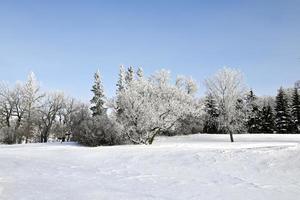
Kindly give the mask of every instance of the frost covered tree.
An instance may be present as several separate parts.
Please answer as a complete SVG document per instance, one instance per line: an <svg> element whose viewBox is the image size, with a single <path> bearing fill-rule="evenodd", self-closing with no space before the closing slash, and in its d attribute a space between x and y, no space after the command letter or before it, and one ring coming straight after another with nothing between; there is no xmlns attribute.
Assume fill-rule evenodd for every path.
<svg viewBox="0 0 300 200"><path fill-rule="evenodd" d="M2 82L0 86L0 106L1 124L7 127L11 127L11 122L15 105L15 102L13 92L9 86L5 83Z"/></svg>
<svg viewBox="0 0 300 200"><path fill-rule="evenodd" d="M276 110L275 123L276 129L278 133L287 133L290 131L291 123L291 118L289 112L288 101L285 93L284 92L283 88L280 88L276 97L276 103L275 112Z"/></svg>
<svg viewBox="0 0 300 200"><path fill-rule="evenodd" d="M123 128L123 132L132 143L139 144L152 144L157 135L174 130L179 121L188 115L192 115L196 116L196 112L198 111L195 106L195 101L193 97L170 83L170 72L163 70L152 75L150 79L133 79L127 89L120 92L118 97L121 108L124 111L118 116L118 120Z"/></svg>
<svg viewBox="0 0 300 200"><path fill-rule="evenodd" d="M73 130L74 132L73 125L73 116L81 107L81 103L76 101L74 98L67 97L69 98L65 98L61 108L57 113L57 115L53 129L54 136L62 141L70 141L70 140L73 135Z"/></svg>
<svg viewBox="0 0 300 200"><path fill-rule="evenodd" d="M144 75L144 74L143 70L140 66L137 71L137 78L139 79L143 79Z"/></svg>
<svg viewBox="0 0 300 200"><path fill-rule="evenodd" d="M33 137L35 127L35 123L37 119L37 113L40 108L40 104L44 96L45 95L40 92L40 88L39 83L36 78L35 74L32 71L28 76L27 82L25 84L23 88L23 97L24 106L25 110L23 127L22 128L23 136L25 139L25 143L27 143L30 138Z"/></svg>
<svg viewBox="0 0 300 200"><path fill-rule="evenodd" d="M13 114L15 106L15 104L14 95L12 90L8 85L8 84L2 82L0 85L0 126L1 124L0 131L0 143L12 144L16 143L16 136L15 131L13 127Z"/></svg>
<svg viewBox="0 0 300 200"><path fill-rule="evenodd" d="M297 88L295 88L294 91L292 99L292 117L294 129L294 131L299 132L300 130L300 102L299 93Z"/></svg>
<svg viewBox="0 0 300 200"><path fill-rule="evenodd" d="M65 99L64 94L59 92L57 92L53 93L47 94L46 98L43 103L41 109L39 110L40 116L39 126L40 132L40 142L45 143L48 141L49 137L50 134L54 124L55 124L59 111L63 108Z"/></svg>
<svg viewBox="0 0 300 200"><path fill-rule="evenodd" d="M224 132L230 134L230 138L231 142L234 142L233 133L238 132L242 125L239 118L236 114L237 110L236 109L238 99L241 99L245 93L245 89L244 84L243 77L240 71L234 69L228 68L224 68L218 71L215 75L205 81L207 90L216 100L219 106L219 121L220 129Z"/></svg>
<svg viewBox="0 0 300 200"><path fill-rule="evenodd" d="M131 65L127 70L125 80L127 86L133 81L135 77L134 69Z"/></svg>
<svg viewBox="0 0 300 200"><path fill-rule="evenodd" d="M195 95L198 90L198 86L195 80L190 77L181 76L177 76L175 84L177 88L178 88L184 91L190 95Z"/></svg>
<svg viewBox="0 0 300 200"><path fill-rule="evenodd" d="M217 133L218 131L218 123L219 111L217 103L213 96L214 95L208 94L205 99L205 103L204 112L205 110L204 124L203 131L206 133Z"/></svg>
<svg viewBox="0 0 300 200"><path fill-rule="evenodd" d="M94 78L94 84L91 91L92 91L94 95L90 102L91 102L92 105L91 110L93 114L93 116L98 116L102 115L106 113L106 109L104 107L105 102L104 97L105 99L104 91L100 74L100 72L99 70L95 73Z"/></svg>
<svg viewBox="0 0 300 200"><path fill-rule="evenodd" d="M24 141L27 143L33 132L33 123L35 115L37 108L37 103L42 96L39 92L39 88L38 83L35 77L34 73L31 72L28 76L28 78L25 84L18 82L12 89L8 86L2 85L1 96L1 111L2 109L1 116L6 115L5 125L13 130L9 131L15 135L12 137L15 141L12 143L20 143Z"/></svg>
<svg viewBox="0 0 300 200"><path fill-rule="evenodd" d="M122 91L125 87L126 81L126 73L125 69L123 65L121 65L120 68L119 72L119 76L117 86L117 92L118 92Z"/></svg>
<svg viewBox="0 0 300 200"><path fill-rule="evenodd" d="M116 87L117 85L117 89L116 93L117 95L115 103L115 108L117 112L116 114L118 115L122 113L122 109L120 105L120 95L118 95L126 89L126 71L123 65L121 65L119 71L119 76L118 81Z"/></svg>
<svg viewBox="0 0 300 200"><path fill-rule="evenodd" d="M190 77L186 79L186 91L189 95L193 95L197 93L196 92L198 91L198 86L195 80L191 77Z"/></svg>

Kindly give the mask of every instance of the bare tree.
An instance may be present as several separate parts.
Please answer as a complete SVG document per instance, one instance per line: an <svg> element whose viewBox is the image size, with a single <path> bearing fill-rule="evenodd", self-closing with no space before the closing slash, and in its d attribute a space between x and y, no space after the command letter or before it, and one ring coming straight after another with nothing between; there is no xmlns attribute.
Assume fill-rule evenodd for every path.
<svg viewBox="0 0 300 200"><path fill-rule="evenodd" d="M1 82L0 87L0 126L1 124L0 131L0 142L2 142L8 144L12 144L16 143L16 139L17 137L14 130L13 125L13 115L15 104L14 98L13 97L13 93L11 89L7 84Z"/></svg>
<svg viewBox="0 0 300 200"><path fill-rule="evenodd" d="M245 88L242 73L237 70L229 68L224 68L218 71L215 75L205 81L207 89L208 94L212 95L216 100L219 106L220 112L219 118L219 122L221 129L225 132L230 134L231 142L234 142L233 134L241 125L241 120L238 119L239 115L237 115L237 105L238 99L241 99L245 93Z"/></svg>
<svg viewBox="0 0 300 200"><path fill-rule="evenodd" d="M44 103L40 110L41 118L40 128L41 130L41 142L46 143L48 140L51 129L57 117L58 112L63 108L64 104L64 95L65 94L56 92L57 93L54 93L48 94Z"/></svg>
<svg viewBox="0 0 300 200"><path fill-rule="evenodd" d="M13 96L13 93L9 86L5 83L2 82L0 85L0 107L1 123L2 125L7 127L11 127L11 120L12 120L15 103Z"/></svg>
<svg viewBox="0 0 300 200"><path fill-rule="evenodd" d="M65 140L69 141L72 133L73 133L73 118L74 114L80 110L82 105L80 103L76 102L76 100L72 98L65 98L62 108L57 112L57 119L55 125L55 135L63 141Z"/></svg>

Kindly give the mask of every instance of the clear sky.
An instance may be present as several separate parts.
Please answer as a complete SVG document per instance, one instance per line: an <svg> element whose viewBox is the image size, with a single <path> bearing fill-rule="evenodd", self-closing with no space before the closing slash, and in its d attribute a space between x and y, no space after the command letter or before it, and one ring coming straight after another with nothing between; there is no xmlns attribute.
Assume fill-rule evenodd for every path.
<svg viewBox="0 0 300 200"><path fill-rule="evenodd" d="M41 82L44 89L55 89L62 90L75 97L86 100L90 97L90 92L93 74L99 67L104 79L105 92L110 96L114 94L119 64L138 66L142 66L148 75L158 69L163 68L171 70L173 74L183 74L192 76L200 83L200 94L204 94L203 80L223 66L238 68L244 72L248 85L254 89L257 94L273 95L280 86L292 86L294 82L300 78L300 1L282 0L256 0L219 1L209 0L205 1L175 0L128 1L124 0L116 1L111 0L103 1L81 0L67 1L59 0L40 1L20 0L13 1L0 0L0 79L13 83L17 80L24 80L30 71L34 71Z"/></svg>

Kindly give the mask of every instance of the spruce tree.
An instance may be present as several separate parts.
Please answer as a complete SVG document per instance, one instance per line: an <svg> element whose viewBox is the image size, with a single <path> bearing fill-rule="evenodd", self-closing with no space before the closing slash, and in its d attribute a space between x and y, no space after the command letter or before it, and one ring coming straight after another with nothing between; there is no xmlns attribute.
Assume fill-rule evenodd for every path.
<svg viewBox="0 0 300 200"><path fill-rule="evenodd" d="M117 117L119 117L123 111L123 109L120 103L120 96L122 92L126 89L126 73L125 69L123 65L121 65L120 68L119 73L119 77L117 85L117 93L116 102L116 106L115 110L116 108Z"/></svg>
<svg viewBox="0 0 300 200"><path fill-rule="evenodd" d="M298 132L300 131L300 102L299 93L297 88L295 88L294 91L292 99L292 110L291 114L292 114L293 127L293 131Z"/></svg>
<svg viewBox="0 0 300 200"><path fill-rule="evenodd" d="M290 131L291 119L288 109L288 103L286 95L284 92L285 91L281 88L280 88L276 97L276 103L275 112L276 110L275 123L276 129L278 133L287 133Z"/></svg>
<svg viewBox="0 0 300 200"><path fill-rule="evenodd" d="M216 102L214 98L211 94L208 94L205 100L205 113L206 111L204 126L204 130L202 130L206 133L217 133L218 131L218 121L219 111Z"/></svg>
<svg viewBox="0 0 300 200"><path fill-rule="evenodd" d="M127 71L126 74L125 80L127 85L129 85L134 79L134 68L131 66L130 66Z"/></svg>
<svg viewBox="0 0 300 200"><path fill-rule="evenodd" d="M118 92L122 91L125 87L126 77L126 73L125 69L123 65L120 66L119 77L117 85L117 92Z"/></svg>
<svg viewBox="0 0 300 200"><path fill-rule="evenodd" d="M250 91L246 98L247 110L247 128L249 133L259 133L260 131L261 126L260 111L259 107L257 104L257 98L254 93L253 90L250 90Z"/></svg>
<svg viewBox="0 0 300 200"><path fill-rule="evenodd" d="M144 76L143 70L140 66L137 71L137 76L139 80L142 80Z"/></svg>
<svg viewBox="0 0 300 200"><path fill-rule="evenodd" d="M274 116L272 108L269 104L267 106L263 106L261 113L261 127L260 131L263 133L273 133L274 131Z"/></svg>
<svg viewBox="0 0 300 200"><path fill-rule="evenodd" d="M246 103L244 98L238 98L236 102L235 111L235 121L234 119L231 123L235 126L235 130L239 133L245 132L247 127L246 126L247 119L246 118L247 109L246 108Z"/></svg>
<svg viewBox="0 0 300 200"><path fill-rule="evenodd" d="M105 97L102 82L99 70L95 73L94 78L94 84L91 91L95 94L94 95L90 102L91 102L92 106L91 108L90 108L93 114L93 116L99 116L103 114L105 114L106 111L104 107L105 100L104 99Z"/></svg>

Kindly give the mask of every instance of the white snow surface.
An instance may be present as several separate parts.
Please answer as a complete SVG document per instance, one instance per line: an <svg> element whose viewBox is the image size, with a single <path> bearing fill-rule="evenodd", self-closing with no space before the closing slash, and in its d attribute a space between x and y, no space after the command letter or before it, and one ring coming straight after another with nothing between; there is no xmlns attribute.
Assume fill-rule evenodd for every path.
<svg viewBox="0 0 300 200"><path fill-rule="evenodd" d="M21 145L0 145L0 200L6 200L130 200L233 200L237 199L246 200L296 200L300 198L300 135L235 135L236 143L229 143L229 135L198 135L168 137L160 137L153 146L133 145L89 148L70 143L29 144Z"/></svg>

